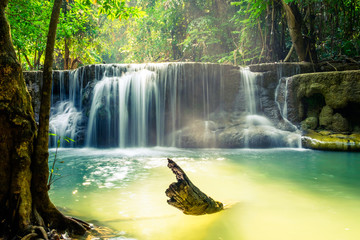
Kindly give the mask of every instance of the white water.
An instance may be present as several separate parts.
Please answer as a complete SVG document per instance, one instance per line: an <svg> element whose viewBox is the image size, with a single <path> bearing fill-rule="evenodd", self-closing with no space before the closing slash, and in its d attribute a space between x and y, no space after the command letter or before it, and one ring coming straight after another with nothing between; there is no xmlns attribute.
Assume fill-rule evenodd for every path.
<svg viewBox="0 0 360 240"><path fill-rule="evenodd" d="M51 101L52 102L51 113L49 121L49 132L57 135L54 137L51 136L49 146L54 148L57 144L57 140L61 137L61 138L68 137L75 140L79 132L79 126L82 119L81 104L80 100L82 96L78 98L76 93L81 92L82 86L82 81L79 85L79 77L78 75L80 71L76 70L70 73L69 82L69 86L68 91L66 91L65 82L65 72L61 71L57 72L59 74L58 93L58 101L55 102L54 97L54 85L53 83ZM72 142L67 143L63 141L60 141L60 146L68 146L73 147L75 144Z"/></svg>
<svg viewBox="0 0 360 240"><path fill-rule="evenodd" d="M301 147L301 137L300 133L295 133L281 130L276 128L272 122L265 116L258 114L257 109L257 97L256 93L257 89L256 86L257 74L253 73L247 68L241 68L240 73L243 84L246 103L247 114L246 119L246 126L248 126L244 129L245 141L245 147L248 148L254 146L258 146L257 139L262 138L267 138L268 144L271 147L277 147L286 145L288 147Z"/></svg>
<svg viewBox="0 0 360 240"><path fill-rule="evenodd" d="M298 142L298 146L301 147L301 136L300 138L301 133L299 129L293 124L288 120L288 84L291 77L283 77L283 72L282 67L283 66L279 65L277 71L277 73L279 81L275 91L275 101L276 103L282 118L291 128L295 130L295 131L299 136L297 142ZM281 93L280 94L282 88L283 90L283 105L282 107L279 101L279 97ZM297 66L294 71L295 72L291 75L299 74L300 70L299 66ZM283 83L286 86L282 87Z"/></svg>
<svg viewBox="0 0 360 240"><path fill-rule="evenodd" d="M147 146L148 142L149 120L149 111L152 106L153 98L155 102L155 107L159 107L160 98L155 83L156 77L155 73L146 69L142 69L135 72L127 72L121 76L109 77L106 76L107 72L105 70L104 77L94 87L87 132L88 133L86 143L87 146L96 146L99 141L108 140L117 141L117 147L125 147L129 145L142 147ZM156 109L159 115L164 115L164 109ZM98 140L99 134L106 137ZM109 141L106 145L112 145ZM159 129L160 125L155 127Z"/></svg>
<svg viewBox="0 0 360 240"><path fill-rule="evenodd" d="M68 137L75 140L80 120L81 122L82 115L73 105L73 103L68 101L63 101L58 103L59 104L51 109L53 113L50 118L49 123L49 132L57 135L51 143L51 146L56 146L56 142L59 137ZM60 141L60 146L64 146L64 141ZM73 143L71 141L70 146L73 146Z"/></svg>
<svg viewBox="0 0 360 240"><path fill-rule="evenodd" d="M51 101L56 106L66 102L72 104L73 112L81 113L83 121L87 121L83 145L90 147L122 147L169 146L178 146L178 139L182 128L191 121L198 119L207 121L211 112L222 107L223 88L222 81L222 73L216 72L212 67L208 68L208 64L187 65L186 73L184 63L165 63L163 64L139 64L95 65L93 74L90 69L81 68L70 73L69 84L64 79L64 73L60 71L60 82L57 88L58 96ZM68 137L68 132L75 132L75 123L64 128L63 126L68 113L53 107L51 123L57 134ZM64 122L59 121L64 118Z"/></svg>
<svg viewBox="0 0 360 240"><path fill-rule="evenodd" d="M256 108L256 96L255 98L256 92L256 83L255 83L257 75L249 70L249 68L241 68L240 71L240 79L242 79L245 93L245 97L246 101L247 111L250 115L254 115L257 113Z"/></svg>
<svg viewBox="0 0 360 240"><path fill-rule="evenodd" d="M227 119L222 117L224 106L224 98L228 98L224 89L225 78L223 70L219 70L211 64L162 63L164 64L99 65L81 68L71 72L59 72L60 83L55 87L58 95L52 97L53 104L50 122L52 132L60 136L75 138L75 146L100 147L118 147L177 146L197 144L201 146L210 147L216 146L216 141L219 131L216 118L226 123ZM237 129L244 132L244 147L289 147L300 146L299 142L295 144L293 139L295 134L277 129L274 124L261 113L257 86L256 82L259 74L253 73L247 68L241 68L239 79L239 92L243 101L236 103L243 113L231 118L245 125L243 129ZM282 115L286 120L286 104L280 110ZM187 127L194 125L192 131ZM69 79L65 80L65 75L69 75ZM51 141L53 148L56 141ZM262 138L265 144L259 142ZM194 140L202 143L193 143ZM301 135L297 134L299 140Z"/></svg>

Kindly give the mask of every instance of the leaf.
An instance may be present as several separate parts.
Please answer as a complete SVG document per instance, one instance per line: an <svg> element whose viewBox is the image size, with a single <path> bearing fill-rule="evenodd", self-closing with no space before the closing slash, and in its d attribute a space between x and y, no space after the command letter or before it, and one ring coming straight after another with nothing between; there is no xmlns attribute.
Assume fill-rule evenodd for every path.
<svg viewBox="0 0 360 240"><path fill-rule="evenodd" d="M51 136L57 136L57 134L51 133L48 134Z"/></svg>
<svg viewBox="0 0 360 240"><path fill-rule="evenodd" d="M76 141L68 137L65 137L65 140L69 142L70 141L74 142Z"/></svg>

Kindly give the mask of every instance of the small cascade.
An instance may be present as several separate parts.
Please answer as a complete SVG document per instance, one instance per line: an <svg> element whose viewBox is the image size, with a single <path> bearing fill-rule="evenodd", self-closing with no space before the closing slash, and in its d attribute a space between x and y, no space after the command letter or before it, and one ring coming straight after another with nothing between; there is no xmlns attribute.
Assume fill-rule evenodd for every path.
<svg viewBox="0 0 360 240"><path fill-rule="evenodd" d="M241 68L240 73L240 79L242 79L245 96L246 102L246 110L248 114L252 115L256 114L256 96L255 98L256 92L256 83L255 83L257 75L249 70L248 66L247 68Z"/></svg>
<svg viewBox="0 0 360 240"><path fill-rule="evenodd" d="M244 136L244 148L256 148L265 146L270 147L298 147L300 146L297 139L298 134L286 131L281 130L276 128L272 122L265 116L260 115L257 113L257 109L256 84L257 74L253 73L247 68L242 68L240 72L243 85L246 103L247 114L245 118L245 127L243 132ZM286 113L286 106L284 111L280 114ZM300 134L299 137L300 140Z"/></svg>
<svg viewBox="0 0 360 240"><path fill-rule="evenodd" d="M287 128L297 133L298 137L296 138L295 136L294 141L298 142L297 143L297 147L301 147L302 143L301 142L301 134L299 129L293 124L288 120L288 87L289 81L290 81L292 77L283 77L283 72L282 67L283 66L279 65L277 71L279 81L275 91L275 101L278 108L281 116L282 118L285 122L287 126ZM300 70L299 66L297 66L290 75L300 74Z"/></svg>
<svg viewBox="0 0 360 240"><path fill-rule="evenodd" d="M75 140L75 142L66 143L64 141L60 141L60 147L72 147L77 145L76 141L79 141L79 134L81 131L82 127L80 126L83 116L80 105L80 98L77 97L81 91L83 85L79 83L79 69L71 72L67 71L53 71L53 78L58 79L58 82L53 81L51 100L52 104L49 122L49 132L57 136L50 136L49 145L51 147L56 147L58 138L68 137ZM57 91L57 95L53 93Z"/></svg>
<svg viewBox="0 0 360 240"><path fill-rule="evenodd" d="M50 147L56 147L58 138L68 137L75 140L78 133L80 122L82 118L82 113L77 110L74 106L72 102L68 101L60 101L56 106L51 109L52 113L49 122L49 132L57 135L50 139ZM62 147L64 146L73 147L74 143L72 142L65 144L64 141L60 141L60 146Z"/></svg>
<svg viewBox="0 0 360 240"><path fill-rule="evenodd" d="M291 77L284 77L282 65L278 65L277 69L277 73L278 79L279 81L275 91L275 101L277 105L280 112L281 116L285 121L293 126L294 130L297 129L288 119L288 83L290 78L291 80ZM293 69L293 72L289 75L295 75L300 73L300 68L301 67L297 66ZM279 99L281 98L283 99L280 103Z"/></svg>

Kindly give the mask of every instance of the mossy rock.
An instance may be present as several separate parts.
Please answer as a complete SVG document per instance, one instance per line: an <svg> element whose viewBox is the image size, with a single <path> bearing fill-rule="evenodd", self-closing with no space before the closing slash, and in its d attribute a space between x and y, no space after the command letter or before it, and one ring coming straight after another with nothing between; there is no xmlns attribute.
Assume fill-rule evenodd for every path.
<svg viewBox="0 0 360 240"><path fill-rule="evenodd" d="M360 133L354 133L349 135L336 133L338 134L327 131L315 131L309 130L302 138L302 143L303 147L307 148L320 150L339 151L360 151Z"/></svg>
<svg viewBox="0 0 360 240"><path fill-rule="evenodd" d="M325 98L326 105L334 109L344 108L349 102L356 103L360 103L360 71L345 71L343 72L337 72L317 73L303 74L297 75L293 77L293 81L297 83L293 86L297 89L297 96L300 100L303 97L309 97L314 94L318 93L322 94Z"/></svg>
<svg viewBox="0 0 360 240"><path fill-rule="evenodd" d="M319 125L322 126L327 126L331 125L332 121L333 113L333 109L327 105L322 108L322 109L319 116Z"/></svg>
<svg viewBox="0 0 360 240"><path fill-rule="evenodd" d="M309 117L307 118L303 121L301 123L301 128L304 130L309 130L307 129L315 130L317 128L318 124L318 118L314 117Z"/></svg>
<svg viewBox="0 0 360 240"><path fill-rule="evenodd" d="M332 117L332 130L336 132L343 132L348 131L349 127L349 125L347 119L342 116L341 114L337 113Z"/></svg>

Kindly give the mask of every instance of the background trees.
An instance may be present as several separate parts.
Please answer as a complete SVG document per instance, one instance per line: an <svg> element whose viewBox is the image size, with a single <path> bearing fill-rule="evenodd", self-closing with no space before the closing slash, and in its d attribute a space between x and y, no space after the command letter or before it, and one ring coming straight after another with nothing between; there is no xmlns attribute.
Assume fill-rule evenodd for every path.
<svg viewBox="0 0 360 240"><path fill-rule="evenodd" d="M279 61L284 60L294 44L295 51L289 56L291 61L307 61L349 59L359 55L360 2L355 0L340 0L340 2L332 0L319 1L315 0L257 0L253 1L245 0L206 0L202 1L192 0L138 0L137 4L142 6L147 15L128 24L121 35L124 39L120 52L122 61L127 62L160 61L194 61L225 62L239 64L244 64Z"/></svg>
<svg viewBox="0 0 360 240"><path fill-rule="evenodd" d="M294 44L294 51L289 60L294 61L307 61L347 59L360 55L360 2L355 0L327 0L323 1L311 0L201 0L137 0L131 1L129 13L140 18L127 20L129 16L111 10L113 0L102 1L102 5L91 4L99 1L81 0L70 0L63 3L60 18L57 43L55 48L56 56L55 67L59 69L75 68L79 65L106 62L139 62L184 61L225 62L236 64L245 64L278 61L284 60ZM14 0L6 12L13 27L12 38L24 69L39 69L43 63L44 41L46 25L41 21L49 16L49 1L30 0L25 7L23 1ZM134 6L140 6L145 12L135 10Z"/></svg>
<svg viewBox="0 0 360 240"><path fill-rule="evenodd" d="M225 62L236 64L244 64L279 61L284 60L292 47L296 50L288 56L291 61L303 60L308 61L346 59L352 59L360 53L360 2L355 0L254 0L132 0L130 6L140 6L145 13L135 12L137 19L126 20L128 15L109 11L113 0L105 0L102 5L90 4L99 1L81 0L70 0L63 3L60 19L56 55L55 67L59 69L75 68L77 65L107 62L139 62L184 61ZM12 33L14 44L25 69L40 69L43 61L44 38L46 26L40 21L49 15L48 1L29 0L29 4L25 7L22 1L15 0L6 11L13 29Z"/></svg>

